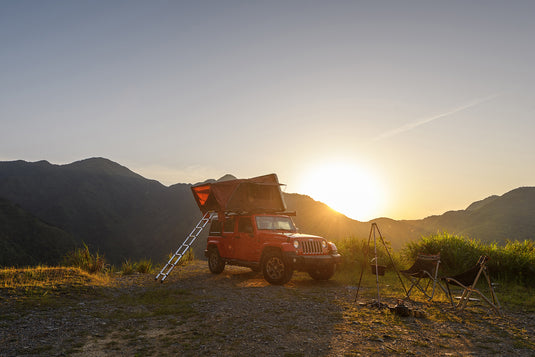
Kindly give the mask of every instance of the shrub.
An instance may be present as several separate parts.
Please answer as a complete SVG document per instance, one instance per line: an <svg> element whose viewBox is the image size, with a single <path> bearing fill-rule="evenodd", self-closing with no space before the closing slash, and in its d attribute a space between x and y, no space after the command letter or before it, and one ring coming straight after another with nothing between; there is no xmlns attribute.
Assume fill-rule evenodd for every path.
<svg viewBox="0 0 535 357"><path fill-rule="evenodd" d="M104 256L99 254L98 252L94 254L91 253L87 245L83 242L83 247L75 249L73 252L68 253L63 259L63 265L77 267L90 273L105 272L107 267Z"/></svg>
<svg viewBox="0 0 535 357"><path fill-rule="evenodd" d="M186 252L181 258L179 262L178 262L176 266L186 265L188 263L194 260L195 259L195 255L194 254L193 249L189 248ZM170 261L174 254L172 253L170 253L167 258L167 259L166 263ZM172 260L175 262L176 262L176 257Z"/></svg>
<svg viewBox="0 0 535 357"><path fill-rule="evenodd" d="M179 263L179 265L184 265L194 260L195 259L195 255L193 249L190 248L184 255L181 259Z"/></svg>
<svg viewBox="0 0 535 357"><path fill-rule="evenodd" d="M138 273L142 273L143 274L152 272L152 265L153 265L151 260L143 259L141 260L135 264L135 269Z"/></svg>
<svg viewBox="0 0 535 357"><path fill-rule="evenodd" d="M526 240L522 242L516 241L508 241L504 247L491 246L486 254L491 258L489 261L489 269L499 278L503 280L508 280L517 283L521 283L535 285L535 242Z"/></svg>
<svg viewBox="0 0 535 357"><path fill-rule="evenodd" d="M134 273L136 269L135 264L129 258L122 263L121 270L122 275L130 275Z"/></svg>
<svg viewBox="0 0 535 357"><path fill-rule="evenodd" d="M368 243L368 240L353 238L349 238L336 242L338 250L342 257L342 262L339 268L342 270L354 270L363 266L366 270L368 265L372 263L372 260L375 256L375 248L373 240ZM392 264L391 257L397 267L399 264L399 255L393 252L388 241L382 242L378 239L376 240L378 264L385 265L389 268L392 268Z"/></svg>
<svg viewBox="0 0 535 357"><path fill-rule="evenodd" d="M489 270L493 279L524 284L535 284L535 242L526 240L522 242L516 241L508 241L505 246L500 246L495 243L484 244L477 240L460 236L445 233L424 237L417 241L408 243L402 253L408 261L414 261L418 253L429 254L441 253L441 270L444 275L458 274L471 268L481 255L487 255L490 259L488 263Z"/></svg>
<svg viewBox="0 0 535 357"><path fill-rule="evenodd" d="M468 270L475 264L482 253L482 246L480 242L472 239L446 233L442 233L420 238L420 240L408 243L403 250L402 254L407 262L413 262L418 254L436 254L440 253L441 257L441 269L443 273L449 275Z"/></svg>

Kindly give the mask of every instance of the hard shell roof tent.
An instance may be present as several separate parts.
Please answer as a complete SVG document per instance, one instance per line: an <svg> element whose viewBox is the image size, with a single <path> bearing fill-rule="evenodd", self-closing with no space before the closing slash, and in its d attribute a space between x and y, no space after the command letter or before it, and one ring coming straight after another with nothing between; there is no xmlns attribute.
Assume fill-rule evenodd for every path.
<svg viewBox="0 0 535 357"><path fill-rule="evenodd" d="M242 213L246 212L265 213L273 213L286 211L286 206L280 189L280 185L276 174L270 174L247 179L238 179L219 182L199 184L191 187L194 197L199 208L203 214L210 211Z"/></svg>

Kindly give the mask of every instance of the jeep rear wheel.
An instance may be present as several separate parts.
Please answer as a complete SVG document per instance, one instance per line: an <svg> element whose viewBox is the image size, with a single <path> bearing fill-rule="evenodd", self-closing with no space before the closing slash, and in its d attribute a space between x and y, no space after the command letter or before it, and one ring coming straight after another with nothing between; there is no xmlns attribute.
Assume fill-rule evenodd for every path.
<svg viewBox="0 0 535 357"><path fill-rule="evenodd" d="M219 274L223 272L225 267L225 262L220 256L218 252L217 248L212 248L209 250L208 259L208 263L209 269L212 273L217 274Z"/></svg>
<svg viewBox="0 0 535 357"><path fill-rule="evenodd" d="M267 281L271 284L278 285L282 285L288 282L292 278L293 271L289 265L285 262L280 253L276 252L268 252L265 257L263 261L262 268L263 275L266 281Z"/></svg>
<svg viewBox="0 0 535 357"><path fill-rule="evenodd" d="M329 280L334 274L336 266L335 264L330 264L328 265L314 268L308 271L308 272L312 279L317 280Z"/></svg>

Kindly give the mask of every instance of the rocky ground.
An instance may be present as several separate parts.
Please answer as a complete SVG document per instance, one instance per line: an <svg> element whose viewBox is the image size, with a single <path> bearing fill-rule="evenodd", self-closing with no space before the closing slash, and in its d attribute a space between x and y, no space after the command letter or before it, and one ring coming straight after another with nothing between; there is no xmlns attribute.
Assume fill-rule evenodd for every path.
<svg viewBox="0 0 535 357"><path fill-rule="evenodd" d="M376 293L375 286L363 288L358 304L354 302L356 287L342 284L336 280L318 283L301 273L295 274L291 282L284 286L271 286L264 281L261 275L245 268L229 267L220 275L211 275L203 261L197 261L174 271L163 284L154 281L154 275L117 276L106 286L60 287L42 296L25 296L19 292L0 291L0 356L150 356L173 355L196 356L249 356L253 355L286 356L362 356L376 355L475 356L502 355L535 356L535 314L505 310L503 318L473 306L461 313L454 313L445 302L412 302L411 307L417 316L402 317L388 310L369 306ZM397 302L393 297L384 296L382 301L392 306Z"/></svg>

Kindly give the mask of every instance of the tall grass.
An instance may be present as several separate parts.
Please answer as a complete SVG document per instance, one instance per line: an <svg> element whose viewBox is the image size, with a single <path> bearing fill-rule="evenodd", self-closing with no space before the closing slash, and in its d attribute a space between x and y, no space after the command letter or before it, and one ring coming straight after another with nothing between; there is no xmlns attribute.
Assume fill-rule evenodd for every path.
<svg viewBox="0 0 535 357"><path fill-rule="evenodd" d="M131 259L127 259L122 263L121 267L121 271L122 275L130 275L134 273L136 269L135 267L135 263L130 260Z"/></svg>
<svg viewBox="0 0 535 357"><path fill-rule="evenodd" d="M361 270L371 272L371 264L375 264L375 247L377 248L377 264L386 266L390 270L394 270L393 263L398 270L401 265L400 254L394 251L390 246L389 241L382 241L377 237L375 246L372 239L368 245L368 239L347 238L336 242L338 250L342 257L342 261L340 265L337 269L339 278L349 283L353 283L360 274Z"/></svg>
<svg viewBox="0 0 535 357"><path fill-rule="evenodd" d="M0 289L3 288L20 291L28 295L35 293L40 293L62 289L67 289L74 286L99 285L107 285L109 281L108 275L101 275L91 274L77 267L54 267L38 266L29 268L6 268L0 269Z"/></svg>
<svg viewBox="0 0 535 357"><path fill-rule="evenodd" d="M104 256L97 253L91 253L87 245L84 243L82 248L78 248L68 254L64 257L62 265L66 266L77 267L89 273L108 273L115 270L117 268L106 264ZM123 275L129 275L136 272L144 274L147 273L152 273L153 269L153 264L151 260L145 259L135 262L130 259L126 259L122 264L120 270Z"/></svg>
<svg viewBox="0 0 535 357"><path fill-rule="evenodd" d="M380 239L376 239L376 244L371 240L368 245L368 240L352 238L347 239L336 242L337 247L343 259L342 261L341 268L354 266L355 264L360 265L369 265L375 257L375 252L377 252L377 256L378 264L387 266L388 268L392 268L392 261L397 266L400 262L400 257L398 253L394 252L390 245L390 241L384 241L384 245Z"/></svg>
<svg viewBox="0 0 535 357"><path fill-rule="evenodd" d="M92 254L89 249L87 245L84 243L82 248L78 248L71 252L66 255L63 260L63 265L68 266L77 267L90 273L94 273L105 272L107 267L104 256L99 254L98 252Z"/></svg>
<svg viewBox="0 0 535 357"><path fill-rule="evenodd" d="M478 240L445 233L424 237L417 241L408 243L403 251L403 255L409 260L413 260L418 253L431 254L441 253L442 272L447 275L460 273L469 269L474 266L481 255L487 255L490 259L488 263L489 271L494 279L527 285L535 285L535 242L527 240L523 241L508 241L503 247L494 243L488 244L482 243Z"/></svg>
<svg viewBox="0 0 535 357"><path fill-rule="evenodd" d="M493 280L518 284L535 286L535 242L527 240L523 241L508 241L504 246L493 243L485 244L478 240L446 233L422 237L419 241L410 242L399 252L393 252L385 241L397 269L408 268L415 260L418 254L441 254L441 275L454 275L465 271L473 267L481 255L487 255L490 259L488 263L489 270ZM337 242L338 249L343 258L339 270L354 273L363 267L367 269L375 255L373 240L369 245L367 240L350 238ZM379 264L392 268L392 264L383 244L378 239L377 244L377 252Z"/></svg>
<svg viewBox="0 0 535 357"><path fill-rule="evenodd" d="M179 266L186 265L190 262L194 260L195 260L195 255L193 249L189 248L184 254L176 265ZM167 259L166 263L170 261L174 254L172 253L170 253L167 258ZM176 262L176 256L173 260L173 262Z"/></svg>
<svg viewBox="0 0 535 357"><path fill-rule="evenodd" d="M136 263L136 271L143 274L152 272L153 264L151 260L149 259L142 259Z"/></svg>

